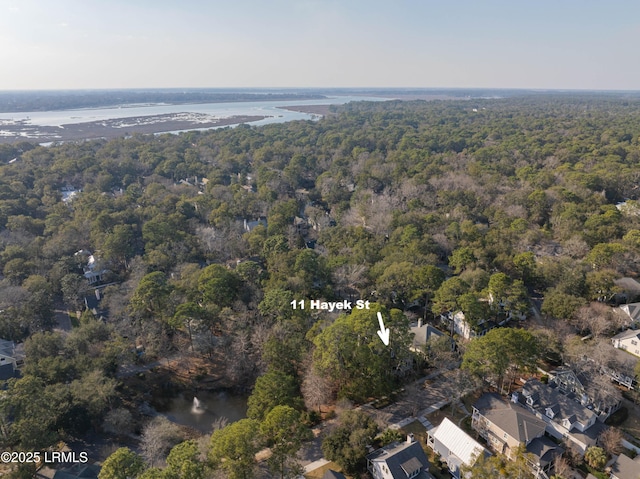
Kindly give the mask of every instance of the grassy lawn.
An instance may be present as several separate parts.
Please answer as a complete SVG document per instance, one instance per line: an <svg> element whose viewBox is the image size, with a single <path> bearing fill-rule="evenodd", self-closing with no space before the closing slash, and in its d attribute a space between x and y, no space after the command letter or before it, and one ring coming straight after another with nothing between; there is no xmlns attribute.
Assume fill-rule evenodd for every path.
<svg viewBox="0 0 640 479"><path fill-rule="evenodd" d="M454 405L453 411L451 405L447 405L441 409L432 413L427 416L427 418L434 426L438 426L446 416L448 418L457 425L467 414L459 407Z"/></svg>
<svg viewBox="0 0 640 479"><path fill-rule="evenodd" d="M321 479L326 471L330 469L337 472L342 472L341 467L336 464L330 461L329 463L319 468L313 470L305 474L304 477L307 479ZM345 476L349 478L351 476Z"/></svg>
<svg viewBox="0 0 640 479"><path fill-rule="evenodd" d="M417 420L410 423L403 427L399 430L403 435L414 434L415 439L420 442L424 449L426 448L426 444L427 432L425 427Z"/></svg>

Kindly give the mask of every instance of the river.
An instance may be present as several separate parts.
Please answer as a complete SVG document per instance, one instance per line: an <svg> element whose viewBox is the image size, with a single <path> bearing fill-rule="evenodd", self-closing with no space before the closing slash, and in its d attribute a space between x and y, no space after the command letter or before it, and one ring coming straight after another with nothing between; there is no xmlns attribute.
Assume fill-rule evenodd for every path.
<svg viewBox="0 0 640 479"><path fill-rule="evenodd" d="M188 113L206 114L220 118L227 118L233 116L270 116L251 124L258 125L308 119L314 118L311 114L282 109L281 107L307 105L313 105L342 104L354 101L384 101L386 98L358 96L332 96L324 99L308 100L210 103L202 104L182 104L130 105L107 108L6 113L0 113L0 119L8 119L16 121L28 121L31 125L48 126L60 126L66 124L74 124L105 120L167 114Z"/></svg>

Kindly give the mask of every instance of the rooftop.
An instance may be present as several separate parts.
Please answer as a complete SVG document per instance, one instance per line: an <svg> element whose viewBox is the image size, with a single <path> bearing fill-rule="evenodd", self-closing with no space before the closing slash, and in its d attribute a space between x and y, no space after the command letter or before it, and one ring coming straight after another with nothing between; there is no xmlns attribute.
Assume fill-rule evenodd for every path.
<svg viewBox="0 0 640 479"><path fill-rule="evenodd" d="M612 340L621 340L640 337L640 330L637 330L629 329L627 330L622 332L612 337Z"/></svg>
<svg viewBox="0 0 640 479"><path fill-rule="evenodd" d="M422 473L417 476L417 479L425 479L433 477L428 472L429 463L425 453L420 444L414 440L408 440L401 443L393 443L375 451L367 456L367 460L371 462L384 462L389 470L394 479L405 479L413 472L421 468L423 469Z"/></svg>
<svg viewBox="0 0 640 479"><path fill-rule="evenodd" d="M460 459L465 465L472 465L477 457L486 452L482 446L446 417L440 425L430 431L429 434L442 444L452 453Z"/></svg>
<svg viewBox="0 0 640 479"><path fill-rule="evenodd" d="M569 419L570 423L579 422L585 425L591 421L596 417L596 413L588 409L578 402L561 393L558 389L553 388L535 379L526 382L522 390L522 395L526 398L520 398L520 401L530 399L527 403L528 406L548 416L547 409L553 411L554 415L552 419L557 420Z"/></svg>
<svg viewBox="0 0 640 479"><path fill-rule="evenodd" d="M619 479L640 479L640 456L636 456L636 458L632 459L621 453L616 460L611 466L612 477Z"/></svg>
<svg viewBox="0 0 640 479"><path fill-rule="evenodd" d="M528 444L534 439L544 433L546 427L546 423L538 418L522 406L504 401L500 396L494 393L484 393L473 406L487 419L512 437L521 442Z"/></svg>

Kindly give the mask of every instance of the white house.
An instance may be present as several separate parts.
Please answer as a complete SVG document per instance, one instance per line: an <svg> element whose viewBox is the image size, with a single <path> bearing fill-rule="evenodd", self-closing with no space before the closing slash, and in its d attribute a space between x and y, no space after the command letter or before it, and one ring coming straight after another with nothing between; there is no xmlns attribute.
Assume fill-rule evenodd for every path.
<svg viewBox="0 0 640 479"><path fill-rule="evenodd" d="M612 338L612 342L615 347L626 351L636 356L640 356L640 330L632 330L630 329L618 334Z"/></svg>
<svg viewBox="0 0 640 479"><path fill-rule="evenodd" d="M487 450L446 417L440 425L430 430L428 433L427 445L446 462L450 472L454 478L460 479L460 466L472 466L479 457L483 455L490 455Z"/></svg>
<svg viewBox="0 0 640 479"><path fill-rule="evenodd" d="M441 321L444 323L448 323L449 330L467 340L473 339L473 338L485 335L488 331L496 326L494 321L480 320L475 328L472 327L470 323L466 320L464 312L458 311L454 313L450 312L441 315Z"/></svg>

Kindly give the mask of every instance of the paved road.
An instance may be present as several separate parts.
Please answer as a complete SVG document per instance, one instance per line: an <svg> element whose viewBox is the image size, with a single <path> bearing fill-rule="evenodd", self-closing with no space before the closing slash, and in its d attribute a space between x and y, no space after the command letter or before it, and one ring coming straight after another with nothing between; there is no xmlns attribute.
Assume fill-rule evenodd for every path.
<svg viewBox="0 0 640 479"><path fill-rule="evenodd" d="M323 465L322 461L324 460L323 454L321 448L322 441L325 437L337 423L336 418L323 422L313 429L314 439L309 442L304 444L298 455L300 462L305 468L305 472L307 472ZM305 467L317 461L317 466L316 464L308 469Z"/></svg>

